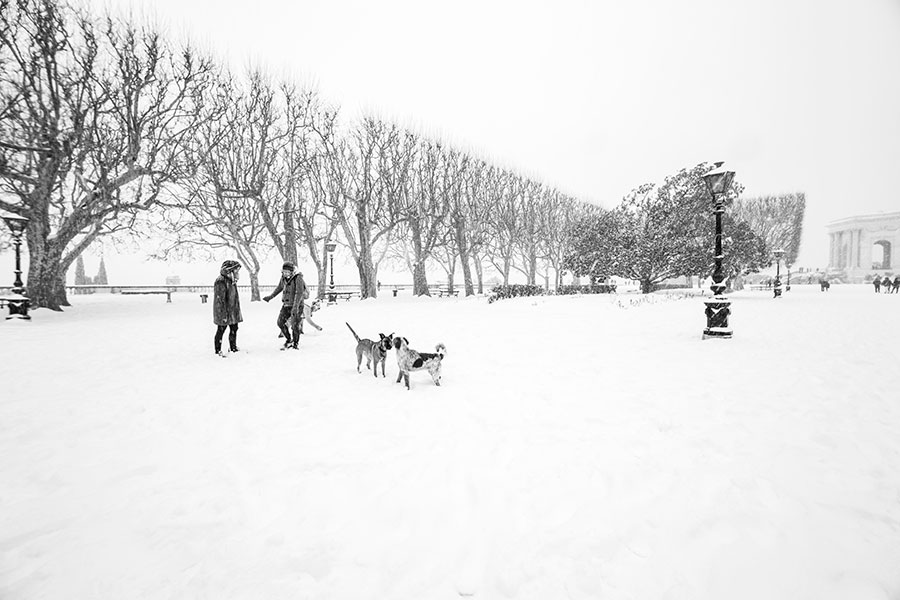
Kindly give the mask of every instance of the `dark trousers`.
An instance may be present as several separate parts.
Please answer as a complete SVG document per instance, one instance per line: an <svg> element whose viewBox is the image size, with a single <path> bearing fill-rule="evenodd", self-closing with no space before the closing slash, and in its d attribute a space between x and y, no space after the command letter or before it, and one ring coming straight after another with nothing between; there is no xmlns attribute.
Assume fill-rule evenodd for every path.
<svg viewBox="0 0 900 600"><path fill-rule="evenodd" d="M236 342L238 329L238 323L227 325L218 325L214 340L214 348L216 353L221 352L222 339L226 328L230 328L229 333L229 344L231 351L237 351L237 346Z"/></svg>
<svg viewBox="0 0 900 600"><path fill-rule="evenodd" d="M297 319L291 319L292 305L283 305L279 313L277 321L277 326L288 342L292 342L295 343L299 341L301 317L299 315ZM287 325L289 320L291 323L291 329L289 332Z"/></svg>

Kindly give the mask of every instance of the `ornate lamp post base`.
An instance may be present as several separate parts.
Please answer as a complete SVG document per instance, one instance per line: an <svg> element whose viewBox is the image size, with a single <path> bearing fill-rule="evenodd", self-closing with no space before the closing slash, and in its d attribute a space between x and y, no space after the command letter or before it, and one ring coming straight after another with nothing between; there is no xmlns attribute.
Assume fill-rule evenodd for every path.
<svg viewBox="0 0 900 600"><path fill-rule="evenodd" d="M8 320L13 319L30 320L31 316L28 314L29 304L30 303L29 298L22 296L14 296L5 298L9 307L9 315L5 318Z"/></svg>
<svg viewBox="0 0 900 600"><path fill-rule="evenodd" d="M730 300L723 297L716 297L703 301L706 306L705 312L707 319L707 325L703 332L703 339L713 338L728 339L732 338L732 330L728 324L728 318L730 314Z"/></svg>

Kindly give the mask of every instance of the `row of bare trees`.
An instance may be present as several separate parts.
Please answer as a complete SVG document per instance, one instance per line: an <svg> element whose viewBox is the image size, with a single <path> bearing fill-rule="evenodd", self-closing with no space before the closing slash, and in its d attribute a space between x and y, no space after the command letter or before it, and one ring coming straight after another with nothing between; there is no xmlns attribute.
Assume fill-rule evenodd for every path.
<svg viewBox="0 0 900 600"><path fill-rule="evenodd" d="M325 288L327 242L341 243L356 265L364 298L376 296L379 267L404 265L412 275L414 294L429 294L428 273L440 267L452 286L461 275L466 294L483 293L486 268L495 270L505 285L517 271L531 284L558 286L575 250L576 225L606 212L541 182L397 124L371 116L348 122L312 90L286 82L275 82L259 70L238 77L186 44L174 44L151 27L107 16L103 20L56 0L0 0L0 209L27 217L28 293L35 305L55 309L67 305L65 278L68 268L95 239L119 232L142 232L163 240L158 256L235 253L247 269L256 300L260 267L271 252L296 263L299 255L315 264L320 291ZM803 207L788 229L761 234L766 238L790 236L782 242L796 255ZM764 228L774 220L765 201L742 206L746 217ZM635 235L632 246L658 256L659 249ZM592 278L601 264L623 262L592 259L589 271ZM657 199L662 209L675 201L664 194ZM655 269L652 278L666 277L667 270ZM697 173L683 179L696 188ZM797 206L785 210L796 217Z"/></svg>
<svg viewBox="0 0 900 600"><path fill-rule="evenodd" d="M298 249L316 265L320 286L325 284L325 242L342 243L356 264L364 296L376 296L378 267L388 261L409 267L417 294L428 294L428 267L441 264L452 282L459 264L467 292L482 291L485 265L493 265L507 282L512 269L522 271L531 282L554 269L557 280L565 243L562 227L582 205L557 190L374 116L347 123L313 91L285 83L274 84L261 71L237 78L186 44L174 44L153 28L109 16L101 19L57 0L0 0L0 209L27 217L28 293L35 305L55 309L67 305L64 280L69 266L98 237L150 226L152 235L167 234L159 255L187 253L203 247L213 255L227 249L245 264L255 285L261 263L271 250L296 262Z"/></svg>
<svg viewBox="0 0 900 600"><path fill-rule="evenodd" d="M205 106L216 118L203 118L188 158L194 175L172 188L160 202L163 210L154 215L154 229L169 232L161 257L200 247L233 249L249 270L253 299L258 299L258 276L262 257L274 249L285 260L296 261L298 246L316 267L320 291L325 289L325 243L340 242L355 263L364 298L376 296L379 266L389 263L406 267L412 276L414 295L429 294L428 273L432 265L440 265L452 286L459 266L467 295L483 291L485 265L492 265L507 284L513 269L521 271L532 285L541 274L547 284L558 282L568 241L564 233L578 212L588 207L552 188L400 126L372 116L347 124L341 123L338 111L322 102L315 92L284 83L275 85L258 70L240 81L232 77L215 90Z"/></svg>

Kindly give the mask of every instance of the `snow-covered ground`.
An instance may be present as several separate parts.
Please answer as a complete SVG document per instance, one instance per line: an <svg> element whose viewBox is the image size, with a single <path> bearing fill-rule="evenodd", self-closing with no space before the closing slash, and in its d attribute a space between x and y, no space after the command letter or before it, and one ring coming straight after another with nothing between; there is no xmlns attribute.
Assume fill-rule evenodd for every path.
<svg viewBox="0 0 900 600"><path fill-rule="evenodd" d="M799 285L777 302L766 291L734 294L733 340L700 340L705 321L701 299L658 296L558 297L516 300L383 298L343 303L315 314L324 331L308 329L297 352L278 351L275 304L244 302L238 354L223 360L212 353L211 307L193 294L162 296L76 296L65 314L36 311L32 323L0 321L0 599L393 599L512 598L897 600L900 591L900 295L877 295L867 286L835 285L828 293ZM358 373L347 320L362 335L395 332L425 352L441 341L448 347L442 387L435 387L426 373L413 373L411 392L396 383L397 365L392 351L386 379Z"/></svg>

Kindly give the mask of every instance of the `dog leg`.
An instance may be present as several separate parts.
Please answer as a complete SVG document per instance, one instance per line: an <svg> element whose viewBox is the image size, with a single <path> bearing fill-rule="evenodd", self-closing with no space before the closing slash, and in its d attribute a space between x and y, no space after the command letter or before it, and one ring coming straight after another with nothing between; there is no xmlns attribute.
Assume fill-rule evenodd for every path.
<svg viewBox="0 0 900 600"><path fill-rule="evenodd" d="M322 331L322 327L315 323L311 318L307 318L306 320L315 328L319 331Z"/></svg>

